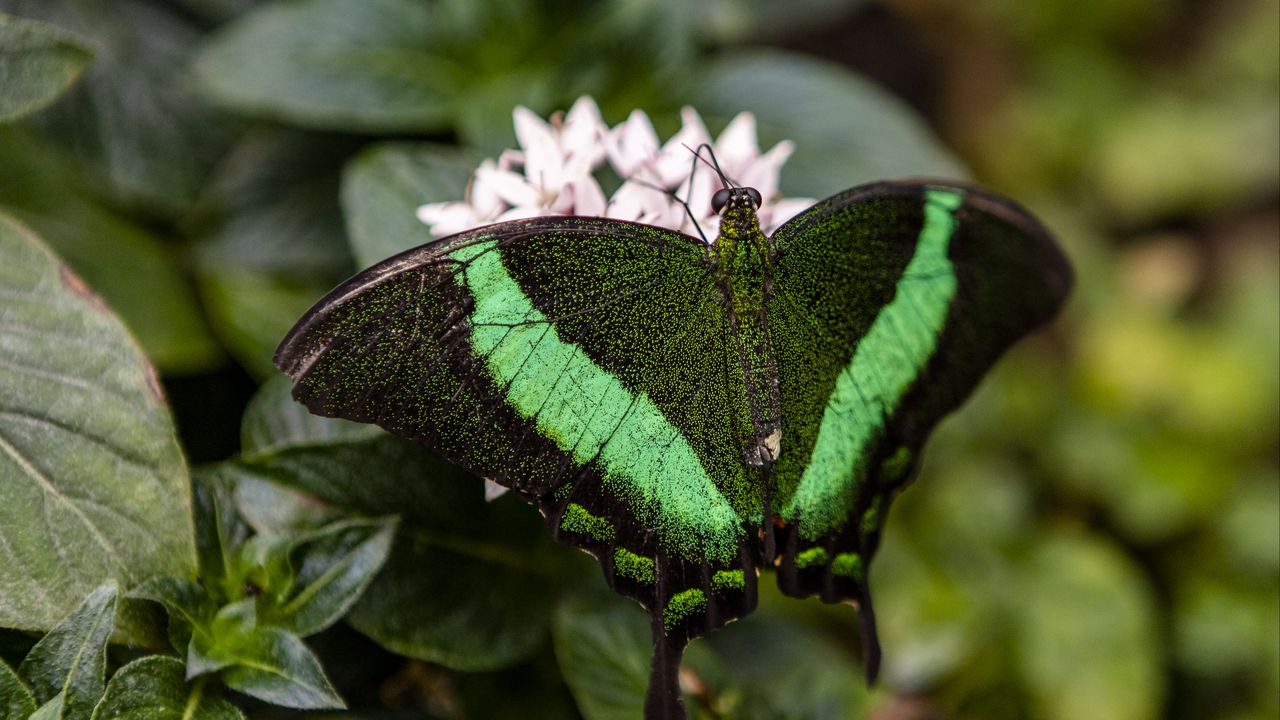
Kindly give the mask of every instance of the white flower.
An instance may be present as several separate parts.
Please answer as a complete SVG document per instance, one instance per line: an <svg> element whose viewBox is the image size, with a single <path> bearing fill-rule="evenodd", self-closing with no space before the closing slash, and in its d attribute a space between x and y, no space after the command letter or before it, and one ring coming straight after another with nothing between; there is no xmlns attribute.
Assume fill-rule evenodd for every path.
<svg viewBox="0 0 1280 720"><path fill-rule="evenodd" d="M640 110L633 111L626 121L611 129L604 123L595 101L584 96L562 117L554 115L549 123L522 106L513 113L519 149L503 151L497 160L485 160L475 172L465 202L429 203L418 208L417 215L438 238L489 223L543 215L574 215L597 216L641 222L714 239L718 232L718 218L711 208L711 197L723 184L710 166L707 152L696 163L694 151L710 145L721 170L734 185L755 187L765 200L757 215L766 234L812 203L808 198L781 198L778 187L778 172L795 148L789 141L780 142L766 153L759 152L754 115L744 112L735 117L713 142L696 110L683 108L681 130L661 144L649 118ZM594 174L606 161L624 182L607 201ZM690 213L698 220L696 229Z"/></svg>

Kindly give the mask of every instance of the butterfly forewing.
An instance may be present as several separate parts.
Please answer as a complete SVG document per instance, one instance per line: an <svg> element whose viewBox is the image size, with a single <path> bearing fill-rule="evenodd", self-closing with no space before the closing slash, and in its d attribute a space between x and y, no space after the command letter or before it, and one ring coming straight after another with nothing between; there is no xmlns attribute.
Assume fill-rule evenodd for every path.
<svg viewBox="0 0 1280 720"><path fill-rule="evenodd" d="M749 611L754 604L755 575L744 518L759 517L759 488L742 464L742 449L752 435L741 370L727 340L727 317L708 267L706 246L696 240L648 226L588 218L541 218L489 226L423 246L364 271L323 299L281 344L276 363L295 379L295 396L316 413L372 422L428 445L471 471L514 489L541 508L558 539L589 550L600 559L613 586L649 607L656 627L678 645Z"/></svg>

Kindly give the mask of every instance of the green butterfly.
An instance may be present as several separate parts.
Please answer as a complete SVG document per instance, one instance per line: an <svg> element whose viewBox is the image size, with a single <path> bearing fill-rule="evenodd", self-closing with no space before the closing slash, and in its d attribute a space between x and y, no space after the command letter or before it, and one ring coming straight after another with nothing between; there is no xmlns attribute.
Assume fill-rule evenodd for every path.
<svg viewBox="0 0 1280 720"><path fill-rule="evenodd" d="M879 656L867 576L891 498L913 476L928 432L962 402L1005 348L1056 314L1072 283L1069 265L1047 232L1024 210L1000 196L945 182L893 182L862 185L819 202L766 237L756 221L761 197L754 189L726 186L713 198L721 229L713 244L654 226L592 217L542 217L484 226L409 250L361 272L317 303L280 344L275 363L295 381L294 397L318 414L376 423L514 491L540 509L554 538L593 553L613 589L639 601L650 614L655 648L645 716L684 718L676 671L686 643L754 610L759 569L773 568L784 594L858 603L868 678L875 678Z"/></svg>

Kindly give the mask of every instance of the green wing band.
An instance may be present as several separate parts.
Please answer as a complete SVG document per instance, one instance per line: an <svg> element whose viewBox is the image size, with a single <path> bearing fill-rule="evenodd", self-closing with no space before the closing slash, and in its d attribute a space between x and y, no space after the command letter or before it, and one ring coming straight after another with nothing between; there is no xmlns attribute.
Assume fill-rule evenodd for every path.
<svg viewBox="0 0 1280 720"><path fill-rule="evenodd" d="M596 461L604 467L604 482L611 492L628 503L640 523L657 529L670 549L690 559L704 557L716 563L728 563L737 556L737 544L743 532L740 518L714 485L684 435L667 420L646 394L629 392L615 376L600 369L580 347L561 340L550 321L537 309L504 267L500 253L480 244L456 249L451 255L467 266L458 276L476 301L469 316L473 354L482 359L497 385L506 389L505 400L527 418L535 419L538 431L583 465Z"/></svg>
<svg viewBox="0 0 1280 720"><path fill-rule="evenodd" d="M784 517L802 517L801 534L810 541L838 528L847 519L857 494L855 484L862 475L869 445L934 352L956 288L956 275L946 252L955 227L953 213L960 205L963 197L953 192L931 189L925 193L924 222L914 254L903 273L893 300L881 310L867 334L859 341L851 361L837 377L834 390L825 408L812 454L790 503L783 510Z"/></svg>

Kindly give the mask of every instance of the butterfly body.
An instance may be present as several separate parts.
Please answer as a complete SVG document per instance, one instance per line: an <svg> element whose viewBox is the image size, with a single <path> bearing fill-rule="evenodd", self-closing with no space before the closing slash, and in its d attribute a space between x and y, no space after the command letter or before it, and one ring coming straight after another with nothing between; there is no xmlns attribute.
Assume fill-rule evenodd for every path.
<svg viewBox="0 0 1280 720"><path fill-rule="evenodd" d="M949 183L887 182L854 188L821 202L766 237L757 221L758 193L734 187L723 199L719 235L711 245L662 228L597 218L536 218L484 227L427 244L365 270L318 303L281 344L276 363L295 380L295 396L318 413L377 423L515 491L540 508L554 537L595 554L613 588L638 600L650 612L656 648L646 712L652 717L681 716L676 669L685 643L753 610L759 569L773 567L785 594L858 603L869 675L879 658L866 575L892 495L911 478L929 430L963 400L1006 347L1057 312L1070 284L1070 268L1047 234L1025 211L997 196Z"/></svg>

